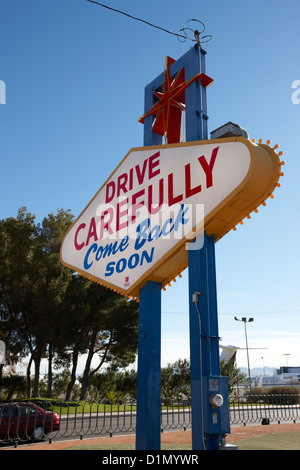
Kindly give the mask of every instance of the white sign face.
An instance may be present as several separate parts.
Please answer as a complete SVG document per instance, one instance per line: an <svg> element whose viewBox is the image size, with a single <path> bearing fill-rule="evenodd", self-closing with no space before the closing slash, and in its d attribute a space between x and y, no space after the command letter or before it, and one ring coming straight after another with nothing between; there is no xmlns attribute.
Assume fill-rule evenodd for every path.
<svg viewBox="0 0 300 470"><path fill-rule="evenodd" d="M249 146L229 138L227 142L214 140L156 147L144 147L131 150L74 223L64 238L61 250L61 259L63 264L88 277L120 292L127 294L136 293L141 283L149 279L163 281L162 277L156 274L159 267L163 265L164 271L168 272L168 259L190 240L202 229L206 217L224 201L243 181L247 175L251 161ZM175 269L171 262L170 270Z"/></svg>

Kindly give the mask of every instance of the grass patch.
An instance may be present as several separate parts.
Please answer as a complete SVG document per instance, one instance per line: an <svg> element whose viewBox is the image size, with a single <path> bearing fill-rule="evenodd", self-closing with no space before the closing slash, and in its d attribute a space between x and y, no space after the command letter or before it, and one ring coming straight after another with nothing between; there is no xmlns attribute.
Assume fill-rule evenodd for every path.
<svg viewBox="0 0 300 470"><path fill-rule="evenodd" d="M63 415L69 414L84 415L88 415L94 413L99 413L97 414L104 413L109 414L114 412L121 414L127 412L136 412L136 406L126 405L117 405L97 404L95 403L91 404L87 403L87 404L75 406L70 405L69 407L59 406L54 406L53 409L56 413Z"/></svg>
<svg viewBox="0 0 300 470"><path fill-rule="evenodd" d="M256 450L280 450L278 451L287 450L300 450L300 432L294 431L289 432L285 432L256 437L237 441L230 443L237 446L239 450L247 451ZM135 444L118 444L102 444L75 446L64 449L65 450L107 450L111 451L118 450L135 450ZM192 446L188 444L184 445L185 444L162 444L161 450L169 450L188 451L192 450Z"/></svg>
<svg viewBox="0 0 300 470"><path fill-rule="evenodd" d="M31 402L49 411L55 412L59 415L75 414L80 416L84 415L88 415L94 413L104 413L109 414L114 412L121 414L127 412L136 412L136 405L102 404L92 402L82 401L77 402L73 401L66 402L55 399L32 398L28 399L15 399L11 402Z"/></svg>
<svg viewBox="0 0 300 470"><path fill-rule="evenodd" d="M238 450L281 450L300 450L300 432L293 431L289 432L285 432L256 437L239 441L232 443L238 446Z"/></svg>

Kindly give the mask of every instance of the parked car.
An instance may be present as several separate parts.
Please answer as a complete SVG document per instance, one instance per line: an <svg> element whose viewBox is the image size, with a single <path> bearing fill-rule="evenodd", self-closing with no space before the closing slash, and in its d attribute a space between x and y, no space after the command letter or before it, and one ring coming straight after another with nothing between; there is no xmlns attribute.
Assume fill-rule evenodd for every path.
<svg viewBox="0 0 300 470"><path fill-rule="evenodd" d="M7 403L5 404L0 404L0 440L23 439L31 438L32 439L41 439L47 435L50 432L59 430L59 419L56 413L43 410L42 408L32 403Z"/></svg>

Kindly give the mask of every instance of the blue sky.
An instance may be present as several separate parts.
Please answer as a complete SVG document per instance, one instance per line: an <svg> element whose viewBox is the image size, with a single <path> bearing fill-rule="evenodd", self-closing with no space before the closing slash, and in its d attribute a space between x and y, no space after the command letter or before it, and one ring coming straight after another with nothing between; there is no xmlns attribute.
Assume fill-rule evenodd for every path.
<svg viewBox="0 0 300 470"><path fill-rule="evenodd" d="M137 120L143 112L144 87L162 71L166 54L177 60L192 46L192 42L180 43L176 37L83 0L2 0L0 7L1 26L0 33L1 54L0 78L6 85L6 105L0 105L0 155L1 161L0 218L15 216L19 207L26 206L39 220L58 208L70 209L77 217L131 147L143 146L143 127ZM237 0L213 0L205 2L199 0L151 2L113 0L106 4L177 33L191 17L203 21L213 38L206 46L206 71L215 81L208 91L209 132L230 120L237 123L248 131L250 138L270 140L284 152L285 174L273 200L247 223L218 242L216 246L219 322L219 331L223 343L244 347L244 325L233 320L234 316L252 316L256 320L248 326L249 346L269 348L251 351L250 366L262 366L262 356L266 367L286 365L286 353L290 365L299 365L300 322L299 269L299 149L300 105L292 103L292 83L300 78L299 51L299 25L300 3L296 0L271 0L244 2ZM163 294L162 365L188 356L188 325L187 272L181 280ZM238 366L247 366L246 355L242 350L238 355Z"/></svg>

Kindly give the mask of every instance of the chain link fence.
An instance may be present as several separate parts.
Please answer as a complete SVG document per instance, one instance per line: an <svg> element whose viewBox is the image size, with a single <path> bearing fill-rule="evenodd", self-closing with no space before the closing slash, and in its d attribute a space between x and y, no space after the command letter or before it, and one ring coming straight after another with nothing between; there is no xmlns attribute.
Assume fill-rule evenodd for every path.
<svg viewBox="0 0 300 470"><path fill-rule="evenodd" d="M52 442L52 440L77 438L81 439L93 436L111 436L116 434L135 433L136 427L136 406L135 402L115 405L90 402L73 402L37 400L29 402L0 403L0 445L15 445L25 441L46 439ZM299 395L290 394L272 395L252 395L248 394L241 397L235 396L230 402L230 425L238 425L265 424L300 421L300 414ZM168 406L163 406L161 410L161 431L176 430L185 430L191 427L191 408L189 400L180 400Z"/></svg>

